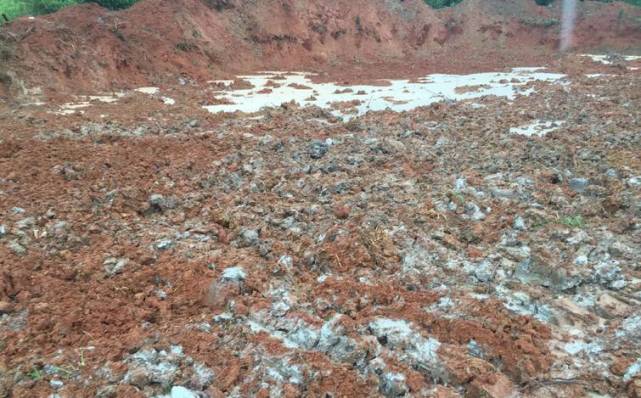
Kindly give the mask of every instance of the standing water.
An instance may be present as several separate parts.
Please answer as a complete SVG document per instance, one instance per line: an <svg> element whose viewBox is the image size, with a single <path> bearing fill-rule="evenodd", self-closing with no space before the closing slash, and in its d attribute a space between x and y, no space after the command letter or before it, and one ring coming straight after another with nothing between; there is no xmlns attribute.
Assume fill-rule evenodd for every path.
<svg viewBox="0 0 641 398"><path fill-rule="evenodd" d="M576 20L576 0L563 0L562 19L560 49L561 51L565 51L569 49L572 45L573 39L573 33Z"/></svg>

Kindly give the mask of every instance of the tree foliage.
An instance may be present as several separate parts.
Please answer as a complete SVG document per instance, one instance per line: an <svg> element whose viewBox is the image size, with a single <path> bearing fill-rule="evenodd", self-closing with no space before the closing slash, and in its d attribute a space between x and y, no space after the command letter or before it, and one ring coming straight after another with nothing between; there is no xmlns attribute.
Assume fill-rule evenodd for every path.
<svg viewBox="0 0 641 398"><path fill-rule="evenodd" d="M4 14L10 19L25 15L38 15L50 13L57 11L65 7L81 3L96 3L106 8L114 10L126 8L134 4L137 0L0 0L0 13Z"/></svg>
<svg viewBox="0 0 641 398"><path fill-rule="evenodd" d="M438 8L450 7L455 5L461 2L463 0L425 0L425 2L433 8L439 9Z"/></svg>

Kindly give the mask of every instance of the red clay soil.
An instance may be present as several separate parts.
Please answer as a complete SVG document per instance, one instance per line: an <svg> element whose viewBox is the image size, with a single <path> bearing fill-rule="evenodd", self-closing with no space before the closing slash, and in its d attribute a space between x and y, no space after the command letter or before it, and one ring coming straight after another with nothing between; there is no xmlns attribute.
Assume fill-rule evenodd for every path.
<svg viewBox="0 0 641 398"><path fill-rule="evenodd" d="M529 0L492 1L467 0L452 9L432 10L420 0L341 0L329 2L317 0L265 0L261 2L201 0L144 0L127 10L112 12L90 4L67 8L58 13L33 19L22 18L1 28L4 64L0 64L4 94L20 94L28 87L40 87L62 91L95 91L149 84L176 83L178 76L201 81L231 76L236 73L268 69L326 71L333 75L365 77L423 73L428 71L459 72L484 70L535 63L558 47L560 6L542 7ZM620 2L607 4L587 0L580 5L575 47L584 50L602 48L635 51L641 38L641 9Z"/></svg>

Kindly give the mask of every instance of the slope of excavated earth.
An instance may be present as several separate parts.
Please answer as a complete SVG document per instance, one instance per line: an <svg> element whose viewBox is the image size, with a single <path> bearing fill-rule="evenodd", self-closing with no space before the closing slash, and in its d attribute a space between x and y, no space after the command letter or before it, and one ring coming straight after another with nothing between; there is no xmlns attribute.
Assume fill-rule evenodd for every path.
<svg viewBox="0 0 641 398"><path fill-rule="evenodd" d="M491 96L460 101L444 101L408 112L372 112L343 123L326 109L285 104L253 114L210 114L202 106L210 96L197 83L141 90L90 101L79 112L61 113L58 104L47 103L16 107L0 114L0 396L15 397L454 397L513 397L641 396L641 77L639 60L606 59L607 65L579 56L567 56L550 67L568 74L561 81L528 83L530 95L518 94L512 99Z"/></svg>
<svg viewBox="0 0 641 398"><path fill-rule="evenodd" d="M559 1L548 7L537 6L532 0L467 0L455 8L434 11L421 0L341 0L329 2L316 0L267 0L261 1L219 0L145 0L126 10L110 12L95 5L71 7L52 15L33 18L22 18L1 28L0 67L3 97L11 99L38 89L54 89L59 92L115 89L135 85L175 83L178 77L203 81L231 76L235 73L269 69L326 71L344 77L346 72L363 77L375 75L390 77L389 72L411 74L431 72L466 72L536 63L558 46L561 14ZM586 1L580 3L575 46L582 50L601 48L638 51L641 38L641 10L621 2L609 3Z"/></svg>

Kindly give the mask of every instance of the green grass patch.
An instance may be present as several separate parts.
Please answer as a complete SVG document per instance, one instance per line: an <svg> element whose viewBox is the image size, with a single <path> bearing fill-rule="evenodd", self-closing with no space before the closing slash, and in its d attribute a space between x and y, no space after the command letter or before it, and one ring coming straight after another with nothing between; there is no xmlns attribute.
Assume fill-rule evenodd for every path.
<svg viewBox="0 0 641 398"><path fill-rule="evenodd" d="M51 13L59 10L65 7L78 4L91 2L96 3L111 10L127 8L139 0L0 0L0 13L6 15L9 20L22 16L31 15L39 15Z"/></svg>
<svg viewBox="0 0 641 398"><path fill-rule="evenodd" d="M572 216L568 216L564 217L560 220L560 223L569 227L576 228L582 228L585 226L585 222L582 216L580 215L576 215Z"/></svg>

